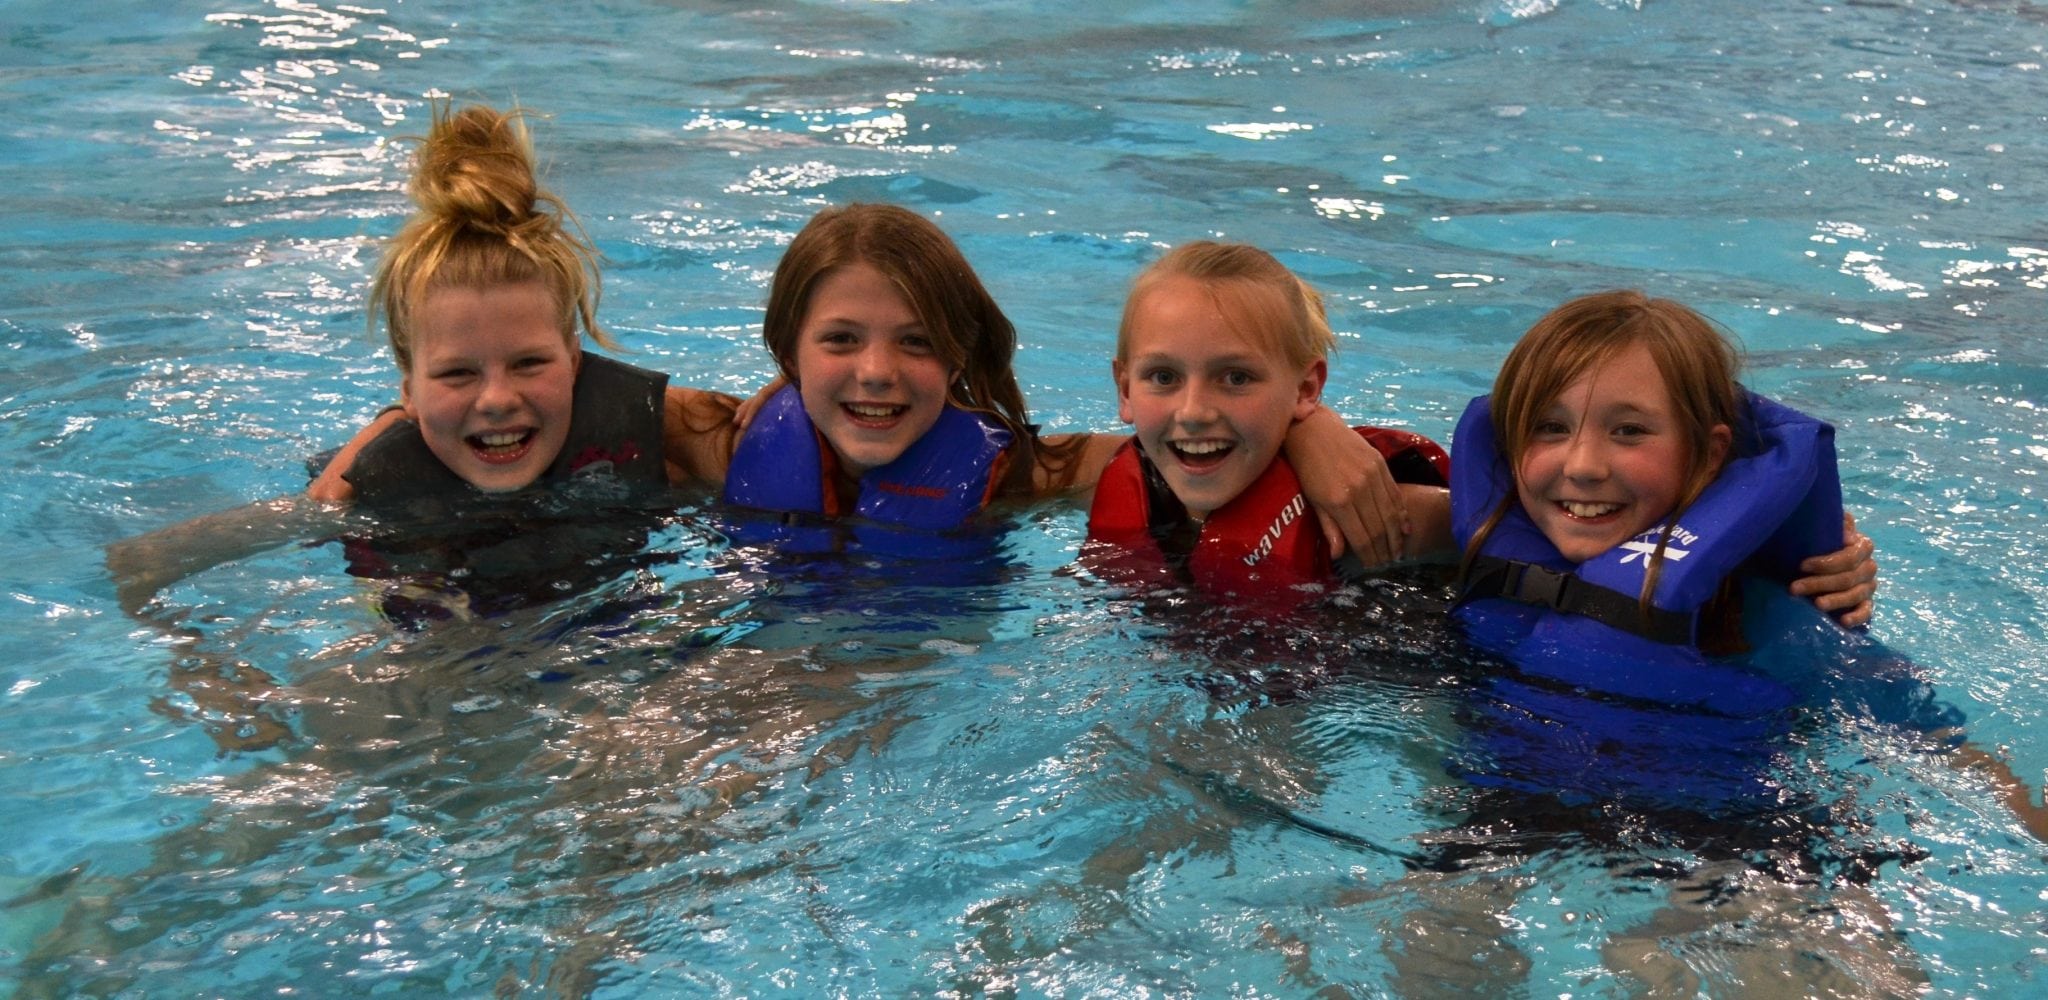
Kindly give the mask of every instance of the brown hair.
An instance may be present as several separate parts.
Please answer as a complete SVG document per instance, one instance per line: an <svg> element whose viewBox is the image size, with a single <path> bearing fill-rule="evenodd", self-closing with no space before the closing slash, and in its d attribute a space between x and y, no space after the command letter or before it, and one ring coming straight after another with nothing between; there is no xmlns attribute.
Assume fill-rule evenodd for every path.
<svg viewBox="0 0 2048 1000"><path fill-rule="evenodd" d="M1713 427L1740 427L1739 357L1723 330L1695 311L1672 300L1652 298L1630 289L1589 294L1566 302L1537 321L1512 348L1495 381L1491 398L1491 419L1496 445L1519 481L1521 461L1541 414L1581 377L1635 344L1646 348L1662 378L1688 452L1684 488L1661 533L1648 565L1639 601L1647 612L1662 568L1665 547L1679 516L1721 471L1713 460ZM1516 499L1511 493L1480 527L1466 547L1459 577L1466 578L1482 545Z"/></svg>
<svg viewBox="0 0 2048 1000"><path fill-rule="evenodd" d="M1127 298L1119 326L1116 359L1127 362L1132 327L1141 299L1163 280L1176 276L1191 278L1204 284L1216 308L1231 328L1300 370L1327 356L1335 343L1320 294L1264 250L1244 244L1197 241L1178 246L1139 274Z"/></svg>
<svg viewBox="0 0 2048 1000"><path fill-rule="evenodd" d="M1016 450L1002 492L1027 489L1038 452L1044 448L1027 419L1025 403L1012 367L1017 343L1015 330L951 238L930 221L902 207L888 204L857 203L820 211L799 232L782 257L773 276L764 319L763 337L785 380L797 383L796 357L800 331L814 287L834 268L863 262L884 274L904 297L931 341L936 357L959 375L948 389L951 404L993 417L1011 432Z"/></svg>
<svg viewBox="0 0 2048 1000"><path fill-rule="evenodd" d="M617 346L594 322L600 287L596 252L568 207L537 183L531 139L520 111L502 113L478 104L456 111L443 104L434 108L430 131L421 141L408 192L417 208L400 232L388 243L372 284L369 321L385 317L390 345L400 372L411 372L414 313L437 288L481 289L536 281L551 291L559 305L562 335L573 347L579 323L599 345Z"/></svg>

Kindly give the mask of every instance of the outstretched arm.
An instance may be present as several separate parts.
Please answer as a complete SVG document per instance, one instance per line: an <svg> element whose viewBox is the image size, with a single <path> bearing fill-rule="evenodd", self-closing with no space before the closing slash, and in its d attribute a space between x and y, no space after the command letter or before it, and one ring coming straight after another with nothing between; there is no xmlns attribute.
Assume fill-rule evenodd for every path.
<svg viewBox="0 0 2048 1000"><path fill-rule="evenodd" d="M1406 554L1409 525L1404 501L1382 455L1328 408L1321 406L1291 427L1283 450L1301 483L1303 494L1315 510L1333 556L1350 551L1367 567L1399 559Z"/></svg>
<svg viewBox="0 0 2048 1000"><path fill-rule="evenodd" d="M107 546L105 560L123 612L135 617L160 590L198 572L289 543L335 532L346 522L346 508L295 496L284 496L201 517Z"/></svg>
<svg viewBox="0 0 2048 1000"><path fill-rule="evenodd" d="M1958 768L1982 774L1998 793L2001 800L2037 840L2048 843L2048 804L2036 803L2037 794L2012 769L2007 761L1984 750L1973 743L1964 741L1952 751L1952 761Z"/></svg>
<svg viewBox="0 0 2048 1000"><path fill-rule="evenodd" d="M1877 587L1878 567L1874 559L1874 544L1856 528L1853 515L1844 512L1844 547L1834 553L1810 558L1801 563L1800 570L1808 575L1794 581L1789 588L1793 595L1812 597L1817 608L1832 614L1843 626L1856 627L1868 624L1874 612L1873 598Z"/></svg>

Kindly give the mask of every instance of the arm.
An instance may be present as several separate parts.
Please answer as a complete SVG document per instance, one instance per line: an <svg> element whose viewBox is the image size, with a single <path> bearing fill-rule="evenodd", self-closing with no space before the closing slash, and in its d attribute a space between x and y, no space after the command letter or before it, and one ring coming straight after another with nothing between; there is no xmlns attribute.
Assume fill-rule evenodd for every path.
<svg viewBox="0 0 2048 1000"><path fill-rule="evenodd" d="M773 395L789 384L779 373L752 396L740 402L731 420L742 433L750 426L755 416Z"/></svg>
<svg viewBox="0 0 2048 1000"><path fill-rule="evenodd" d="M1072 433L1047 436L1039 440L1031 482L1031 500L1042 500L1056 497L1070 500L1085 509L1092 501L1093 493L1101 475L1127 437L1123 435L1098 433Z"/></svg>
<svg viewBox="0 0 2048 1000"><path fill-rule="evenodd" d="M1952 751L1951 761L1960 769L1977 773L1986 778L2001 800L2015 815L2033 837L2048 844L2048 804L2036 804L2035 794L2024 781L2013 772L2008 762L1967 741L1963 742Z"/></svg>
<svg viewBox="0 0 2048 1000"><path fill-rule="evenodd" d="M1351 550L1366 567L1401 558L1407 546L1407 512L1384 458L1327 407L1318 407L1312 414L1291 427L1283 451L1299 477L1304 495L1315 509L1333 555Z"/></svg>
<svg viewBox="0 0 2048 1000"><path fill-rule="evenodd" d="M722 486L742 429L734 420L741 401L725 394L670 385L667 389L664 406L663 435L664 455L671 484L679 486L692 485L714 488Z"/></svg>
<svg viewBox="0 0 2048 1000"><path fill-rule="evenodd" d="M1874 543L1855 528L1854 516L1844 512L1844 547L1834 553L1810 558L1801 563L1800 570L1808 575L1792 582L1790 590L1793 595L1812 597L1818 608L1833 615L1845 627L1867 626L1874 612L1873 599L1877 586L1878 567L1874 559Z"/></svg>
<svg viewBox="0 0 2048 1000"><path fill-rule="evenodd" d="M1409 530L1399 558L1416 559L1447 555L1456 551L1451 525L1450 492L1447 488L1403 483L1397 486L1406 515Z"/></svg>
<svg viewBox="0 0 2048 1000"><path fill-rule="evenodd" d="M105 560L123 611L134 617L161 589L206 569L339 528L345 520L344 509L288 495L201 517L107 546Z"/></svg>
<svg viewBox="0 0 2048 1000"><path fill-rule="evenodd" d="M328 465L308 487L306 495L311 500L328 503L351 502L354 498L353 487L342 475L352 469L358 455L366 446L394 425L410 418L401 406L391 406L381 412L338 451Z"/></svg>

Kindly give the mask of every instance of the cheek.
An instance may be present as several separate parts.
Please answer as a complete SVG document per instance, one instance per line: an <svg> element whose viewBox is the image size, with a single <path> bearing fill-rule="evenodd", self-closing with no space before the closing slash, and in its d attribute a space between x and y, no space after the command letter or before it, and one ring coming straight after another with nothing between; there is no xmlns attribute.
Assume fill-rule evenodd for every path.
<svg viewBox="0 0 2048 1000"><path fill-rule="evenodd" d="M1533 445L1525 449L1520 461L1513 466L1513 479L1516 490L1525 495L1534 492L1556 476L1559 459L1552 450Z"/></svg>

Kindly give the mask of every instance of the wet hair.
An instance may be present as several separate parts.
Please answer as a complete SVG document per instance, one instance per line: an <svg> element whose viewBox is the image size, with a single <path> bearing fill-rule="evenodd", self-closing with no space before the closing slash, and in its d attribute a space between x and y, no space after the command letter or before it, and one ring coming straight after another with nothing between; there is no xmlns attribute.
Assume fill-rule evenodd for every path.
<svg viewBox="0 0 2048 1000"><path fill-rule="evenodd" d="M1119 327L1116 360L1127 362L1135 313L1144 298L1166 279L1179 275L1204 284L1213 303L1230 328L1298 370L1327 357L1335 343L1321 295L1264 250L1245 244L1193 241L1173 249L1138 275L1127 298Z"/></svg>
<svg viewBox="0 0 2048 1000"><path fill-rule="evenodd" d="M1677 504L1667 517L1646 572L1639 605L1647 612L1662 568L1665 547L1680 515L1721 471L1713 459L1713 427L1723 425L1732 430L1743 426L1738 354L1720 327L1687 306L1630 289L1593 293L1568 301L1537 321L1509 352L1492 387L1491 418L1496 443L1519 482L1521 462L1543 413L1578 379L1636 344L1646 348L1669 396L1686 452L1684 483ZM1511 493L1486 520L1467 545L1459 577L1465 578L1486 538L1517 499Z"/></svg>
<svg viewBox="0 0 2048 1000"><path fill-rule="evenodd" d="M992 417L1011 432L1015 451L1003 492L1016 492L1026 485L1038 452L1045 447L1028 421L1024 400L1012 367L1017 344L1016 331L951 238L928 219L898 205L855 203L820 211L803 227L782 256L772 279L764 321L763 337L784 379L797 384L796 358L801 329L814 288L834 269L864 262L886 276L913 310L938 359L956 376L947 390L950 404Z"/></svg>
<svg viewBox="0 0 2048 1000"><path fill-rule="evenodd" d="M398 234L387 244L371 288L370 323L384 317L392 352L401 372L411 372L415 314L431 292L441 288L481 289L537 281L551 292L559 306L561 334L573 347L579 323L599 345L617 347L594 321L600 286L596 252L571 211L537 182L531 138L520 111L500 112L478 104L456 110L443 104L434 108L431 128L420 144L408 191L417 208Z"/></svg>

